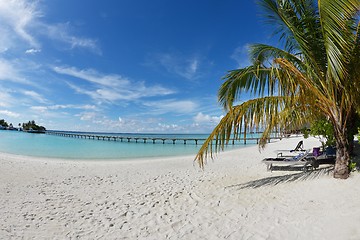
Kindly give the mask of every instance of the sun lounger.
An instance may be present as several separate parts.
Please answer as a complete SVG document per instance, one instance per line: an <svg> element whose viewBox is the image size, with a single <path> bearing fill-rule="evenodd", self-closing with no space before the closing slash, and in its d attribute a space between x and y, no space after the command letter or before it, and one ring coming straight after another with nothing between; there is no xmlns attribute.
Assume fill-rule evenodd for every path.
<svg viewBox="0 0 360 240"><path fill-rule="evenodd" d="M314 147L313 150L312 155L314 159L314 167L316 168L323 164L333 164L335 163L336 155L336 150L335 150L332 148L331 147L332 151L327 150L329 149L325 149L325 151L323 151L322 152L320 147Z"/></svg>
<svg viewBox="0 0 360 240"><path fill-rule="evenodd" d="M303 141L299 141L299 142L295 148L291 150L278 150L276 151L277 155L277 157L294 157L302 153L307 152L304 149Z"/></svg>
<svg viewBox="0 0 360 240"><path fill-rule="evenodd" d="M314 166L316 169L319 165L326 164L335 164L336 156L337 155L332 154L328 154L324 153L320 155L315 157L314 155L315 162L314 160Z"/></svg>
<svg viewBox="0 0 360 240"><path fill-rule="evenodd" d="M267 165L267 171L271 171L274 165L287 166L298 166L302 167L303 171L306 171L309 166L313 167L314 162L315 158L313 157L307 151L292 157L287 157L267 158L266 158L261 161Z"/></svg>

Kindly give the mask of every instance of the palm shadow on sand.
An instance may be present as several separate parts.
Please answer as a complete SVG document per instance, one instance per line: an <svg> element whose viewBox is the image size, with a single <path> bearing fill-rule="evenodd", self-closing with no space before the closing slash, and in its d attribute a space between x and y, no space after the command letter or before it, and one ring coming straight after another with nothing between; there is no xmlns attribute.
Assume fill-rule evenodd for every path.
<svg viewBox="0 0 360 240"><path fill-rule="evenodd" d="M310 180L319 178L325 175L329 175L333 174L334 165L325 165L315 170L303 172L299 172L294 174L290 174L279 176L270 177L252 181L246 183L231 185L224 188L226 189L233 188L242 189L246 189L253 188L253 189L266 186L273 186L290 182ZM352 162L356 163L356 168L360 173L360 145L358 141L355 141L353 154L351 158ZM296 171L301 171L301 167L291 167L279 166L275 166L271 169L275 170Z"/></svg>
<svg viewBox="0 0 360 240"><path fill-rule="evenodd" d="M270 177L257 180L241 184L232 185L225 187L226 189L233 188L241 189L252 188L257 188L267 186L273 186L284 183L299 181L309 180L318 178L325 175L329 175L333 172L334 166L330 166L328 167L320 168L316 170L297 173L279 176ZM286 167L281 167L281 170L293 171L297 169L291 168L287 169Z"/></svg>

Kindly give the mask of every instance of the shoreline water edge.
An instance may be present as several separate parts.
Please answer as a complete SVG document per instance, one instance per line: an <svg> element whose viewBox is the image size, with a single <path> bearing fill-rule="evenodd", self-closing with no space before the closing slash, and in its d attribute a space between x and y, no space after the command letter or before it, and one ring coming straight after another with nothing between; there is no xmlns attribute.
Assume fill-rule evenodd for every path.
<svg viewBox="0 0 360 240"><path fill-rule="evenodd" d="M314 138L296 137L270 143L265 149L260 151L256 145L231 150L220 153L201 170L194 161L194 155L158 158L150 161L74 161L14 155L0 152L0 239L208 239L360 239L360 215L358 196L360 189L360 174L354 172L347 181L333 179L332 174L325 171L317 171L307 173L286 171L267 171L261 160L267 157L274 157L276 149L292 149L300 140L304 140L304 148L310 149L321 144Z"/></svg>
<svg viewBox="0 0 360 240"><path fill-rule="evenodd" d="M195 155L200 148L203 142L209 135L203 134L131 134L109 133L95 133L60 131L49 131L49 134L36 134L14 131L0 131L1 140L0 143L0 151L18 155L23 155L39 157L45 157L84 160L120 160L144 158L151 159L159 157L166 157L188 155ZM253 140L249 140L246 145L242 142L238 141L233 145L231 144L227 149L232 149L257 143Z"/></svg>

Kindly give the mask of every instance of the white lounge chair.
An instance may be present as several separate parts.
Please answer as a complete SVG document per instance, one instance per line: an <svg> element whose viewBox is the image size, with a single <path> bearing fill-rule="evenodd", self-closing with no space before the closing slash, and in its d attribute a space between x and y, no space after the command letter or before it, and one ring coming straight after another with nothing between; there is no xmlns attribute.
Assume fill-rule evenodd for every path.
<svg viewBox="0 0 360 240"><path fill-rule="evenodd" d="M295 148L290 150L278 150L276 151L277 155L277 157L294 157L302 153L306 152L306 150L304 148L303 141L299 141L299 142Z"/></svg>
<svg viewBox="0 0 360 240"><path fill-rule="evenodd" d="M305 171L307 170L308 166L312 167L315 159L311 155L308 151L305 151L295 156L289 157L288 157L266 158L261 161L267 165L267 170L270 171L273 169L274 163L275 165L286 166L302 166L302 170Z"/></svg>

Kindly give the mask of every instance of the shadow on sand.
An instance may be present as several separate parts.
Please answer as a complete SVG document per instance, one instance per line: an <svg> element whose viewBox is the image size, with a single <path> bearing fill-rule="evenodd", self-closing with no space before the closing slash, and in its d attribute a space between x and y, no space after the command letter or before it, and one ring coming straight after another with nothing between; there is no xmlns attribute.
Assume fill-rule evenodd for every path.
<svg viewBox="0 0 360 240"><path fill-rule="evenodd" d="M291 174L279 176L270 177L257 180L241 184L238 184L225 187L226 189L233 188L241 189L252 188L257 188L267 186L276 186L274 185L290 182L309 180L318 178L325 175L329 175L333 172L334 166L328 166L330 167L326 167L311 171L297 173L295 174Z"/></svg>
<svg viewBox="0 0 360 240"><path fill-rule="evenodd" d="M280 184L291 182L300 181L310 180L320 178L321 176L333 174L334 164L329 166L324 166L315 170L290 174L279 176L270 177L248 182L247 183L231 185L224 188L227 189L232 188L241 189L246 189L253 188L253 189L266 186L274 186ZM353 157L352 155L351 160L352 162L356 163L356 167L357 171L360 171L360 145L358 141L355 141ZM274 166L272 170L298 171L301 171L301 168L294 167Z"/></svg>

